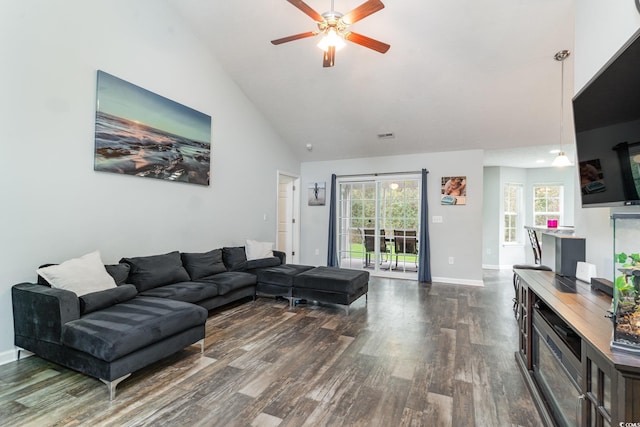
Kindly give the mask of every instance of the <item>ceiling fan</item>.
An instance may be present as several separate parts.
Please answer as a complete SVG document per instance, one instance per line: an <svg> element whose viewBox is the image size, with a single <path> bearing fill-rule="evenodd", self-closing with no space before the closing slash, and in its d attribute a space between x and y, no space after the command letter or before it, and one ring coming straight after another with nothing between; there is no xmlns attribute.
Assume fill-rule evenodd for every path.
<svg viewBox="0 0 640 427"><path fill-rule="evenodd" d="M345 45L344 39L384 54L388 51L390 45L357 33L347 30L351 25L384 8L384 4L379 0L369 0L347 13L343 14L334 10L333 0L331 2L331 11L320 14L301 0L286 0L317 22L318 30L298 34L270 41L275 45L323 34L323 38L317 45L324 51L323 62L323 67L333 67L335 62L335 52Z"/></svg>

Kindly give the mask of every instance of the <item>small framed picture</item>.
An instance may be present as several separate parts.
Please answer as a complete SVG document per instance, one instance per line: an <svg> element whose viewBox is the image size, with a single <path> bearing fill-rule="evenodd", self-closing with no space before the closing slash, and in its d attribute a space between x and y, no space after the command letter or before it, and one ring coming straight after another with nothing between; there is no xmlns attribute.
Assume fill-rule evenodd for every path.
<svg viewBox="0 0 640 427"><path fill-rule="evenodd" d="M466 205L466 176L453 176L449 177L441 177L441 205Z"/></svg>
<svg viewBox="0 0 640 427"><path fill-rule="evenodd" d="M321 206L325 205L326 199L326 182L311 182L308 187L308 206Z"/></svg>

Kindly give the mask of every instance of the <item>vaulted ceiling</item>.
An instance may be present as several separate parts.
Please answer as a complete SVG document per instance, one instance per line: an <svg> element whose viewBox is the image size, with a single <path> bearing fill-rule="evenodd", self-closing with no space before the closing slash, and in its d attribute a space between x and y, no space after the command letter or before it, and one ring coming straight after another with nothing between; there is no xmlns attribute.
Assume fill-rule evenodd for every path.
<svg viewBox="0 0 640 427"><path fill-rule="evenodd" d="M390 44L390 49L385 55L352 43L336 54L335 68L322 68L322 52L316 45L319 36L274 46L270 40L316 29L315 22L285 0L206 1L202 0L167 0L202 38L227 72L302 161L324 160L471 149L493 150L497 153L524 149L533 168L538 155L553 160L547 149L559 146L561 65L552 58L558 50L573 49L573 0L383 0L385 8L353 25L353 31ZM568 146L573 140L570 102L573 92L573 61L571 56L565 63L564 143ZM365 0L334 0L336 10L346 14ZM306 0L307 4L320 13L331 10L331 0ZM394 133L391 139L378 139L380 133ZM523 155L511 156L522 163Z"/></svg>

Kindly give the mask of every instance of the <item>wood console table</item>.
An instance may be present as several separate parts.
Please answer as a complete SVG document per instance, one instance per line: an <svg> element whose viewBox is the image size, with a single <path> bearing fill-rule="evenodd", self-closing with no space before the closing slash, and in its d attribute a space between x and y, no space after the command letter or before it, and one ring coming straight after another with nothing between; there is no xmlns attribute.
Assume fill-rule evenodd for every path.
<svg viewBox="0 0 640 427"><path fill-rule="evenodd" d="M611 426L617 426L621 423L640 423L640 357L610 351L610 344L613 328L611 319L606 316L611 304L611 298L593 289L587 284L568 277L561 277L552 272L532 270L514 270L514 283L516 288L517 316L519 327L519 349L516 353L516 359L543 419L546 425Z"/></svg>

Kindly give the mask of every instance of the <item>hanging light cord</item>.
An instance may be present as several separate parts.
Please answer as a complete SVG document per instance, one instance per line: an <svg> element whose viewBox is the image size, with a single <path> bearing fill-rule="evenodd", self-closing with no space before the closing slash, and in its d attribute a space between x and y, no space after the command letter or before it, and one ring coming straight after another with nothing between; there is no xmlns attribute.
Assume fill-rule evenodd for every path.
<svg viewBox="0 0 640 427"><path fill-rule="evenodd" d="M561 115L560 138L560 149L563 155L564 154L563 145L563 139L564 117L564 88L564 57L560 60L561 62L561 88L560 105Z"/></svg>
<svg viewBox="0 0 640 427"><path fill-rule="evenodd" d="M564 50L556 53L554 59L561 62L561 85L560 108L561 112L560 135L560 149L563 155L564 154L563 145L562 140L563 142L564 117L564 61L570 54L568 50Z"/></svg>

